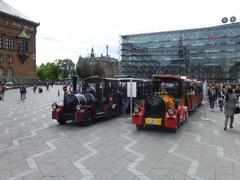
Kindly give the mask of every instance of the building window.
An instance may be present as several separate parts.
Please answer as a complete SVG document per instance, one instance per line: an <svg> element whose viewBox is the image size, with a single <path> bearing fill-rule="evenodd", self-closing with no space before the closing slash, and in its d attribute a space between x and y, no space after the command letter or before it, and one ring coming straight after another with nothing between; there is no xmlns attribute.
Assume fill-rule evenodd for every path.
<svg viewBox="0 0 240 180"><path fill-rule="evenodd" d="M0 54L0 63L3 63L4 62L4 58L3 54Z"/></svg>
<svg viewBox="0 0 240 180"><path fill-rule="evenodd" d="M8 67L10 68L7 68L6 73L7 76L13 76L13 73L12 68Z"/></svg>
<svg viewBox="0 0 240 180"><path fill-rule="evenodd" d="M21 53L25 53L28 52L28 40L26 39L20 39L19 42L20 47L20 51Z"/></svg>
<svg viewBox="0 0 240 180"><path fill-rule="evenodd" d="M14 39L12 38L6 38L6 49L9 50L14 50Z"/></svg>
<svg viewBox="0 0 240 180"><path fill-rule="evenodd" d="M13 56L11 55L7 55L6 60L6 61L8 64L12 64L13 62Z"/></svg>
<svg viewBox="0 0 240 180"><path fill-rule="evenodd" d="M3 42L2 44L3 40L1 36L0 38L0 49L4 48L3 47Z"/></svg>
<svg viewBox="0 0 240 180"><path fill-rule="evenodd" d="M0 67L0 77L4 75L3 74L4 71L2 67Z"/></svg>

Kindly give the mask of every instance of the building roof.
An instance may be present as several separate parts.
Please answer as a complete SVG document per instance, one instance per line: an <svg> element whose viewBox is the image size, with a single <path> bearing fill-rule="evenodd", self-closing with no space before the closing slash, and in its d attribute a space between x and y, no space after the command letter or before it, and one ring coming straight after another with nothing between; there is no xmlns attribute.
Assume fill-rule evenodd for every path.
<svg viewBox="0 0 240 180"><path fill-rule="evenodd" d="M131 34L121 35L120 37L124 38L127 37L133 37L149 35L165 34L174 33L178 33L189 32L204 31L213 30L222 29L238 27L240 26L240 22L234 22L236 23L231 23L223 24L215 26L199 28L186 29L178 30L163 31L157 32L140 33L135 34Z"/></svg>
<svg viewBox="0 0 240 180"><path fill-rule="evenodd" d="M2 0L0 0L0 12L2 12L6 14L20 18L34 23L33 21L23 14L14 8L10 6L10 5L6 3Z"/></svg>

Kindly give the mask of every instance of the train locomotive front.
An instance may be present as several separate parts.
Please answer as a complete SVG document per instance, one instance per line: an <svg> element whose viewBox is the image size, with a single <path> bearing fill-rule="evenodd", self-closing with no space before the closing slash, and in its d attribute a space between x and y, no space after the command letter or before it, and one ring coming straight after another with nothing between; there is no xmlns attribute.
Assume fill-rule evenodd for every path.
<svg viewBox="0 0 240 180"><path fill-rule="evenodd" d="M93 120L101 117L105 117L109 119L113 116L121 114L121 106L120 101L117 95L108 91L105 85L109 85L111 83L109 80L103 81L102 79L94 77L95 78L89 78L84 81L91 81L89 84L85 82L84 83L88 85L91 84L97 87L97 86L102 88L102 91L98 88L94 90L92 89L82 90L81 93L77 93L76 83L76 79L73 79L73 92L68 94L64 95L63 105L59 105L55 103L51 105L53 110L52 113L52 119L56 119L59 124L65 124L69 120L71 120L78 123L82 123L86 125L90 125L93 121Z"/></svg>
<svg viewBox="0 0 240 180"><path fill-rule="evenodd" d="M183 85L182 84L183 80L177 76L167 76L158 76L154 77L153 81L154 87L154 94L146 99L143 107L138 106L134 107L134 111L133 116L132 123L136 125L137 129L142 130L147 125L159 126L172 129L176 131L181 123L186 120L188 116L188 112L187 107L185 104L184 92L182 89Z"/></svg>

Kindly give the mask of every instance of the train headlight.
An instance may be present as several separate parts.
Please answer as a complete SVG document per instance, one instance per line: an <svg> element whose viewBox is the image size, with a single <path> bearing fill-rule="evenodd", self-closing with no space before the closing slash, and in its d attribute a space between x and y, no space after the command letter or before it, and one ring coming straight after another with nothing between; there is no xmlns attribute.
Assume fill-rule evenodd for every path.
<svg viewBox="0 0 240 180"><path fill-rule="evenodd" d="M168 111L168 113L171 117L174 113L174 109L173 108L169 108Z"/></svg>
<svg viewBox="0 0 240 180"><path fill-rule="evenodd" d="M136 106L137 107L134 107L133 111L136 113L140 112L140 107Z"/></svg>
<svg viewBox="0 0 240 180"><path fill-rule="evenodd" d="M76 106L76 110L78 110L78 112L81 108L81 106L79 104Z"/></svg>
<svg viewBox="0 0 240 180"><path fill-rule="evenodd" d="M58 105L55 103L52 104L52 109L55 110L57 109Z"/></svg>

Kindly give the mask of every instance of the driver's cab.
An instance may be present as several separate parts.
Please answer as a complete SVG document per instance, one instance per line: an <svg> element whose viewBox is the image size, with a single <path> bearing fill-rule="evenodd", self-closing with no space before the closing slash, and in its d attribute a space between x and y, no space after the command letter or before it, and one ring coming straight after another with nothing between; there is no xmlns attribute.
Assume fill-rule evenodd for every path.
<svg viewBox="0 0 240 180"><path fill-rule="evenodd" d="M83 93L89 93L93 95L95 99L95 107L97 112L102 112L106 111L106 106L110 106L109 105L114 103L115 98L117 91L117 85L118 83L116 79L106 78L102 78L97 76L93 76L85 79L81 82L82 92Z"/></svg>
<svg viewBox="0 0 240 180"><path fill-rule="evenodd" d="M154 94L162 97L167 96L171 96L173 100L174 98L174 103L178 106L183 106L186 104L185 101L185 94L186 96L185 87L185 81L181 76L175 75L156 75L154 76L153 77L153 84Z"/></svg>

